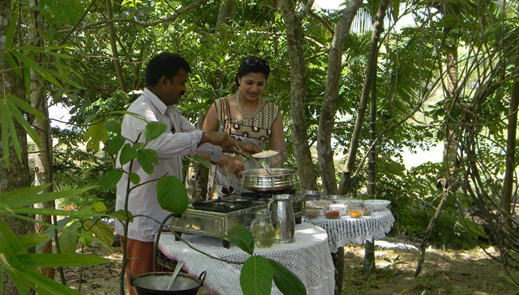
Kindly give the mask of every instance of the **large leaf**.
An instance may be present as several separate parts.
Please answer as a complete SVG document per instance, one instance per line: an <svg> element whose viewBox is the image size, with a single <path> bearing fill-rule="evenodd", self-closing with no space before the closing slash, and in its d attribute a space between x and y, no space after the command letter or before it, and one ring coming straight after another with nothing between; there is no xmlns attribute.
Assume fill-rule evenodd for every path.
<svg viewBox="0 0 519 295"><path fill-rule="evenodd" d="M280 263L271 259L267 259L271 265L273 270L273 278L276 285L281 292L285 295L306 295L307 293L306 289L302 281L294 274L288 269Z"/></svg>
<svg viewBox="0 0 519 295"><path fill-rule="evenodd" d="M25 235L18 237L18 239L25 249L31 248L36 246L42 243L47 243L50 239L50 237L45 234L27 234L29 235Z"/></svg>
<svg viewBox="0 0 519 295"><path fill-rule="evenodd" d="M145 172L149 174L152 174L154 169L154 165L158 165L158 155L156 151L149 149L143 149L138 151L137 160L138 158L139 163Z"/></svg>
<svg viewBox="0 0 519 295"><path fill-rule="evenodd" d="M151 122L146 125L144 133L146 141L149 142L158 137L166 131L167 127L168 126L164 124L159 122Z"/></svg>
<svg viewBox="0 0 519 295"><path fill-rule="evenodd" d="M98 152L100 147L100 142L106 145L108 142L108 133L107 129L103 126L107 119L102 119L97 121L90 125L87 131L84 136L84 141L87 141L86 147L87 151L92 152Z"/></svg>
<svg viewBox="0 0 519 295"><path fill-rule="evenodd" d="M67 228L70 232L63 232L60 237L59 239L59 243L61 251L65 254L69 253L73 253L75 252L78 240L78 235L71 232L77 232L77 231L79 227L79 223L78 221L74 221L71 225L67 227Z"/></svg>
<svg viewBox="0 0 519 295"><path fill-rule="evenodd" d="M110 140L108 147L108 152L112 155L114 155L118 153L119 151L123 146L125 142L125 138L121 136L117 135L119 136L116 136L111 139Z"/></svg>
<svg viewBox="0 0 519 295"><path fill-rule="evenodd" d="M82 254L27 254L23 255L19 255L18 257L21 262L25 265L33 265L40 268L49 267L78 267L91 266L103 263L110 262L110 259L105 258L92 255Z"/></svg>
<svg viewBox="0 0 519 295"><path fill-rule="evenodd" d="M104 123L104 127L108 130L115 133L119 135L121 134L121 124L118 122L114 120L110 120Z"/></svg>
<svg viewBox="0 0 519 295"><path fill-rule="evenodd" d="M121 165L124 165L129 162L136 158L138 155L137 150L134 148L129 144L125 144L121 152L119 160Z"/></svg>
<svg viewBox="0 0 519 295"><path fill-rule="evenodd" d="M271 265L267 259L261 256L251 256L245 263L240 274L240 284L243 294L266 295L271 294L272 285L273 271Z"/></svg>
<svg viewBox="0 0 519 295"><path fill-rule="evenodd" d="M97 220L93 226L91 224L92 220L87 220L84 222L86 228L90 228L90 230L94 235L97 239L98 239L105 245L109 247L113 244L113 231L111 227L106 223L100 220Z"/></svg>
<svg viewBox="0 0 519 295"><path fill-rule="evenodd" d="M32 115L46 120L46 119L45 115L44 115L35 108L29 104L25 102L19 98L13 95L9 94L6 95L6 96L8 100L19 108Z"/></svg>
<svg viewBox="0 0 519 295"><path fill-rule="evenodd" d="M56 78L57 73L53 72L50 70L41 66L35 61L30 58L28 54L19 52L17 51L11 51L12 55L14 56L26 66L42 77L46 80L60 88L62 88L62 86Z"/></svg>
<svg viewBox="0 0 519 295"><path fill-rule="evenodd" d="M254 243L253 236L247 228L243 226L237 226L231 230L229 234L221 238L227 240L249 254L252 255L254 251Z"/></svg>
<svg viewBox="0 0 519 295"><path fill-rule="evenodd" d="M87 187L80 189L58 192L54 192L39 194L47 185L43 186L35 187L29 187L20 189L6 193L0 195L0 203L3 203L11 208L18 208L32 205L37 203L41 203L58 199L72 196L81 194L93 188L94 187Z"/></svg>
<svg viewBox="0 0 519 295"><path fill-rule="evenodd" d="M38 294L43 295L81 295L84 293L81 293L55 281L45 277L38 272L38 270L29 270L25 269L15 269L10 271L11 279L14 276L18 278L22 278L24 283L29 282L37 286Z"/></svg>
<svg viewBox="0 0 519 295"><path fill-rule="evenodd" d="M158 181L157 186L157 193L158 201L162 209L175 213L182 213L186 211L189 201L186 190L183 183L177 178L173 176L169 175Z"/></svg>
<svg viewBox="0 0 519 295"><path fill-rule="evenodd" d="M101 186L103 190L107 191L115 187L121 178L124 172L120 169L113 169L104 174L100 181Z"/></svg>

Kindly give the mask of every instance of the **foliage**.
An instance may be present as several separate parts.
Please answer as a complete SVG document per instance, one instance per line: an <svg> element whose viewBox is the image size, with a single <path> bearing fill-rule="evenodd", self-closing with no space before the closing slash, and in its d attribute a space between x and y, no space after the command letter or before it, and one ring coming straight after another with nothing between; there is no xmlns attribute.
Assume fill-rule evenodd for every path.
<svg viewBox="0 0 519 295"><path fill-rule="evenodd" d="M48 237L44 235L28 235L17 237L6 223L0 218L0 256L4 258L0 260L1 273L6 273L13 281L21 294L29 294L31 289L41 294L82 294L59 283L44 277L37 268L46 267L56 267L60 266L73 267L89 266L107 262L107 259L91 255L65 254L29 254L26 250L44 241L48 241ZM50 193L41 193L46 186L24 188L6 193L0 195L0 215L11 216L35 222L35 220L26 216L26 214L54 215L73 216L77 218L100 217L103 215L82 211L64 211L52 209L36 209L28 207L35 203L39 203L82 193L90 188L85 188L78 190ZM88 238L88 236L46 223L50 228L62 230L68 234Z"/></svg>

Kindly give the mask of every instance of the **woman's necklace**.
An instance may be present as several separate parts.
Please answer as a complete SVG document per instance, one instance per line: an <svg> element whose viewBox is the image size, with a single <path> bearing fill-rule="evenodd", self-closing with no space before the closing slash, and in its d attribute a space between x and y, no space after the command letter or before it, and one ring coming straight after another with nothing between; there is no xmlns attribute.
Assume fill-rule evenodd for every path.
<svg viewBox="0 0 519 295"><path fill-rule="evenodd" d="M258 103L256 111L251 115L250 116L246 115L241 106L240 101L240 91L235 97L237 106L239 111L241 114L245 119L249 119L253 117L258 113L259 113L261 106L261 104L258 98Z"/></svg>

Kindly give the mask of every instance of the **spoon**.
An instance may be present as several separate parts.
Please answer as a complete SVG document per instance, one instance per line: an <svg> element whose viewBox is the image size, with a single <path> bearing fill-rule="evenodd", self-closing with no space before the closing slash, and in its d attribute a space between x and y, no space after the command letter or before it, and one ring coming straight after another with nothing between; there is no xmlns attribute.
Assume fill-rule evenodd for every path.
<svg viewBox="0 0 519 295"><path fill-rule="evenodd" d="M166 290L171 290L171 288L175 280L178 275L179 272L182 268L184 264L184 261L180 260L177 264L172 275L171 280Z"/></svg>

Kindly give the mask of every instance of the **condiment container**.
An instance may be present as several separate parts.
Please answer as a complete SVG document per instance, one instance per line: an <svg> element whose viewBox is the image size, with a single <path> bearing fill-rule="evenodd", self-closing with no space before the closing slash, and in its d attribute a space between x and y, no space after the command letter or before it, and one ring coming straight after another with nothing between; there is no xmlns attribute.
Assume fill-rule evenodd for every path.
<svg viewBox="0 0 519 295"><path fill-rule="evenodd" d="M310 218L315 218L320 217L324 215L324 210L325 206L323 200L323 196L321 192L319 191L305 191L304 193L303 191L304 199L304 213L305 217Z"/></svg>
<svg viewBox="0 0 519 295"><path fill-rule="evenodd" d="M270 248L274 243L276 236L275 230L273 225L271 221L271 213L267 210L261 210L256 213L256 217L251 223L250 227L254 240L256 246L260 248Z"/></svg>
<svg viewBox="0 0 519 295"><path fill-rule="evenodd" d="M355 218L359 218L363 216L364 212L364 206L361 204L351 204L353 205L348 205L348 210L350 217Z"/></svg>

